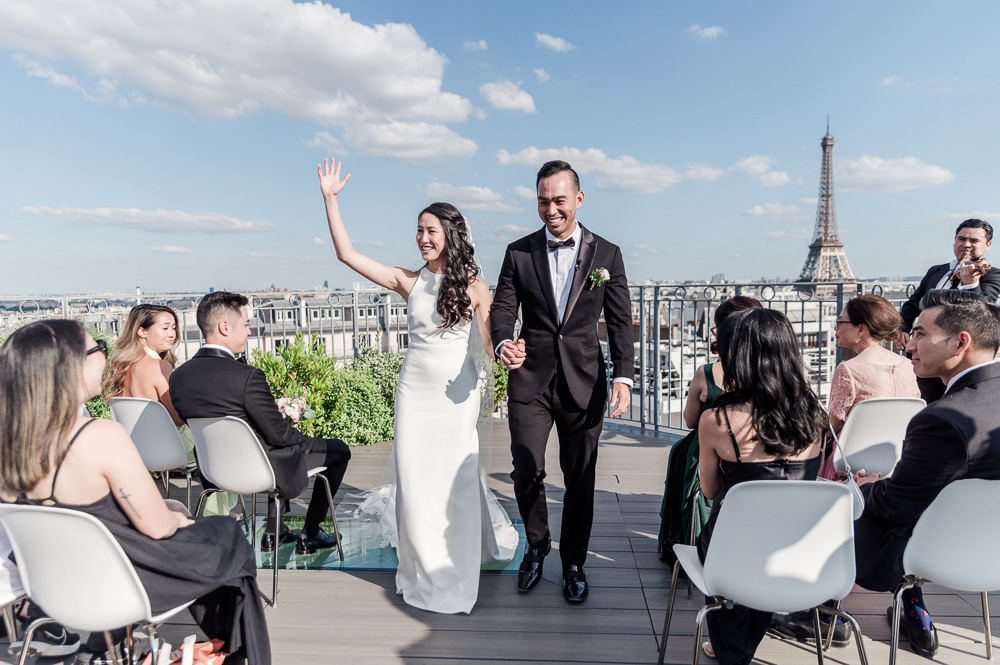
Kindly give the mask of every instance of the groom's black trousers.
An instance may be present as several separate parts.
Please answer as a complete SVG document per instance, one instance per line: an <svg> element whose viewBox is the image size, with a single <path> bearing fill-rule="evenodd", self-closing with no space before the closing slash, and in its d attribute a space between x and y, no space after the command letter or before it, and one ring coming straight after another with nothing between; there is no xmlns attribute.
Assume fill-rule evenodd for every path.
<svg viewBox="0 0 1000 665"><path fill-rule="evenodd" d="M546 444L554 422L559 440L559 458L565 484L560 542L560 553L564 568L574 564L582 567L586 558L593 519L596 467L599 437L602 430L606 396L596 394L586 409L580 409L572 398L558 372L538 397L529 403L509 402L508 410L514 471L511 475L518 507L525 527L529 547L544 547L549 538L548 517L544 485Z"/></svg>

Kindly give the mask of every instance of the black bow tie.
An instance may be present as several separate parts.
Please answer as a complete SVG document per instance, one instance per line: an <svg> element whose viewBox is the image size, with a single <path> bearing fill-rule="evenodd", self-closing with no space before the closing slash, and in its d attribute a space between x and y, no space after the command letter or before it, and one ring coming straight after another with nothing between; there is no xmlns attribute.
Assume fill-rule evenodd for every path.
<svg viewBox="0 0 1000 665"><path fill-rule="evenodd" d="M572 248L575 247L575 239L571 237L561 241L557 240L548 240L548 249L554 251L562 247Z"/></svg>

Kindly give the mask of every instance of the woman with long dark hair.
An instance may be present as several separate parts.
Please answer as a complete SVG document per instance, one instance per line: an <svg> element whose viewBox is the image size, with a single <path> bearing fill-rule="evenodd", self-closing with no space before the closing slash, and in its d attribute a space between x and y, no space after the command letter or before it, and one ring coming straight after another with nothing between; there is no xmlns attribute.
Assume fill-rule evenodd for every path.
<svg viewBox="0 0 1000 665"><path fill-rule="evenodd" d="M819 442L828 420L820 402L807 383L797 337L787 318L778 311L766 309L748 309L733 314L723 322L719 330L719 353L724 376L723 386L726 392L716 399L714 408L702 414L699 423L699 470L703 495L714 501L712 512L699 540L699 554L704 561L724 495L735 485L747 481L784 479L795 480L815 479L820 467ZM727 665L749 664L770 623L771 614L736 606L710 613L706 618L710 640L703 645L705 652ZM775 507L779 512L761 519L780 519L780 507Z"/></svg>
<svg viewBox="0 0 1000 665"><path fill-rule="evenodd" d="M700 490L698 467L699 454L698 423L702 413L713 407L716 399L722 394L723 377L722 364L718 360L698 368L690 384L683 416L686 424L692 431L672 446L669 454L663 499L660 512L661 524L658 540L661 561L672 565L676 559L672 549L673 545L687 543L694 514L696 510L699 518L695 523L695 538L699 534L711 503L702 498L695 502L695 498ZM752 297L739 295L724 301L716 308L713 319L712 335L717 336L718 328L729 315L745 309L761 307L761 303Z"/></svg>
<svg viewBox="0 0 1000 665"><path fill-rule="evenodd" d="M490 291L479 275L467 222L454 205L433 202L418 215L416 241L424 265L417 270L386 266L355 251L342 221L337 198L351 176L340 177L341 165L327 159L318 169L331 234L338 259L368 279L406 299L409 342L395 398L395 442L388 467L396 471L362 503L368 514L376 513L382 521L387 541L396 548L399 562L396 578L397 591L409 605L441 613L470 612L477 599L480 566L483 559L511 560L519 539L503 509L485 486L477 427L483 401L480 394L492 389L492 375L481 375L475 358L493 358L489 330Z"/></svg>
<svg viewBox="0 0 1000 665"><path fill-rule="evenodd" d="M99 393L107 346L94 341L77 321L45 319L25 326L13 332L0 351L0 501L61 507L88 513L103 522L132 562L147 593L154 615L196 598L191 613L210 637L225 640L224 651L232 653L233 662L270 663L269 640L257 583L253 551L235 520L217 517L190 518L171 510L161 497L136 448L122 426L112 421L77 416L79 406Z"/></svg>

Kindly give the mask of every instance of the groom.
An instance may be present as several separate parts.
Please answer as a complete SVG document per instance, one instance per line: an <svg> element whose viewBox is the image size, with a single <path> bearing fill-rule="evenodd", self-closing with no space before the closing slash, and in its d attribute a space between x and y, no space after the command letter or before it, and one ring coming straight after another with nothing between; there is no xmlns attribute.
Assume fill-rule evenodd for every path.
<svg viewBox="0 0 1000 665"><path fill-rule="evenodd" d="M493 340L502 340L496 347L497 358L510 371L508 391L514 491L527 536L527 548L518 572L518 589L526 593L541 580L543 562L551 547L544 487L546 443L554 422L559 435L560 463L565 483L560 548L563 570L564 597L575 604L584 601L589 593L584 568L592 525L598 443L608 396L605 363L598 339L598 321L603 309L613 367L612 404L617 406L610 416L617 417L629 407L633 371L633 337L630 299L620 248L577 224L576 213L584 201L577 174L566 161L549 161L540 168L536 181L538 212L545 227L508 245L497 284L491 315ZM520 339L512 341L519 307L522 321Z"/></svg>

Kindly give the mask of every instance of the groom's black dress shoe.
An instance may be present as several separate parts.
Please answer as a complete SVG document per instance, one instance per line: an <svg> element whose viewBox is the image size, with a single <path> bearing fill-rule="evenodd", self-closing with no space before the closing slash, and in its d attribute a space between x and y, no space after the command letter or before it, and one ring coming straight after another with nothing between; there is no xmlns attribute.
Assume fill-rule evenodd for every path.
<svg viewBox="0 0 1000 665"><path fill-rule="evenodd" d="M934 658L939 648L939 641L937 631L933 626L929 631L911 621L905 615L900 617L900 633L906 636L913 651L917 654L926 658ZM892 606L887 609L887 620L891 627L892 621Z"/></svg>
<svg viewBox="0 0 1000 665"><path fill-rule="evenodd" d="M571 565L564 570L563 590L563 594L567 601L571 603L582 603L588 596L589 590L585 574L583 573L582 568L576 565Z"/></svg>
<svg viewBox="0 0 1000 665"><path fill-rule="evenodd" d="M519 566L517 587L520 592L527 592L534 588L542 578L544 557L551 551L551 540L546 543L544 548L527 548Z"/></svg>

